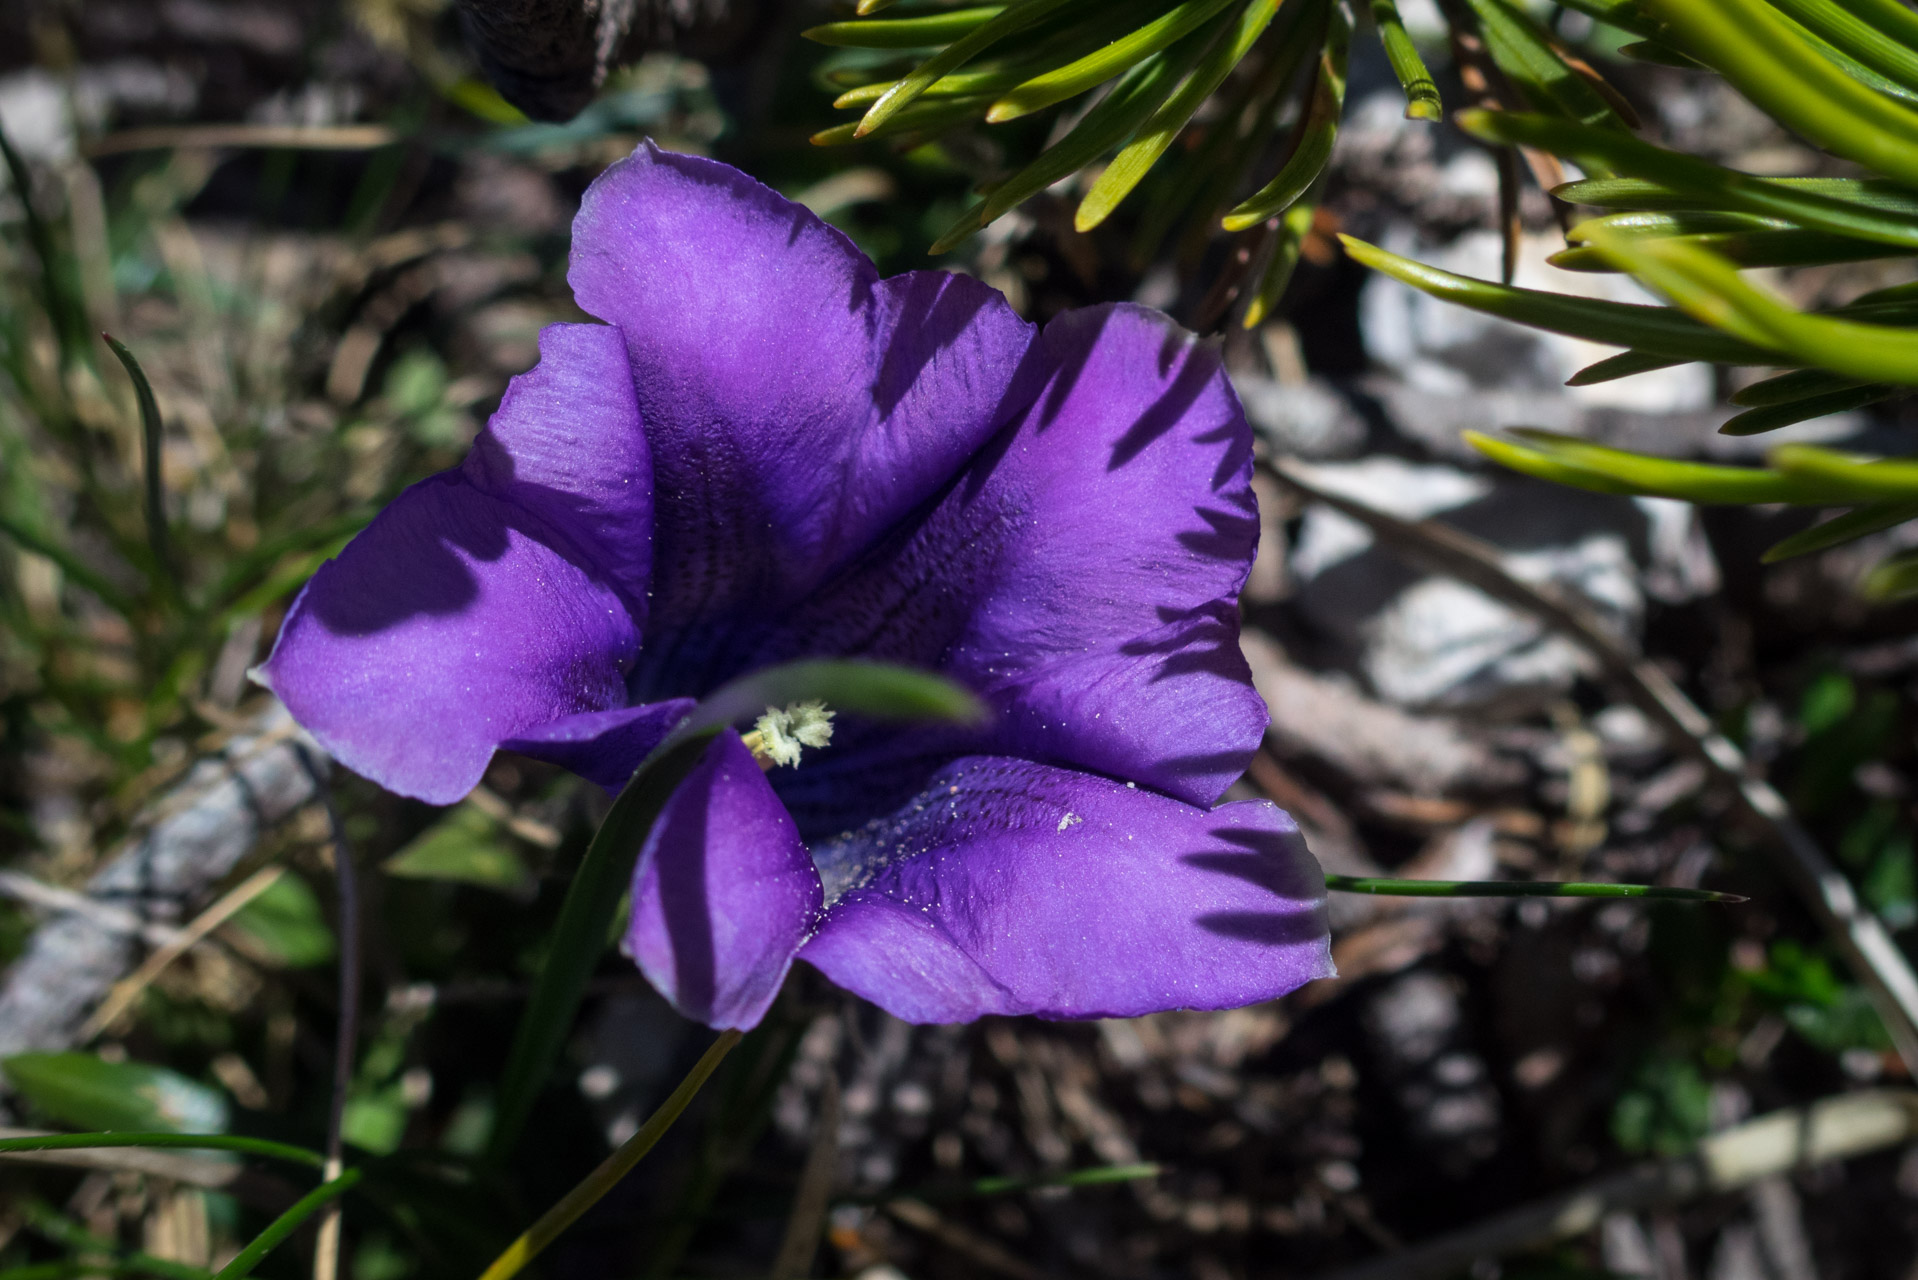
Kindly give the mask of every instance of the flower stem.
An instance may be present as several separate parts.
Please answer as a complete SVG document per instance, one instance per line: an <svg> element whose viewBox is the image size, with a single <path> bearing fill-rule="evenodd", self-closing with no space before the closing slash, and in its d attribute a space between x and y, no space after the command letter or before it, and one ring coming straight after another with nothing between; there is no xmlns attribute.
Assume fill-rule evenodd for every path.
<svg viewBox="0 0 1918 1280"><path fill-rule="evenodd" d="M1643 898L1680 901L1738 903L1748 900L1740 895L1700 889L1594 882L1507 881L1462 881L1357 877L1329 874L1325 876L1326 888L1332 891L1407 897L1548 897Z"/></svg>
<svg viewBox="0 0 1918 1280"><path fill-rule="evenodd" d="M678 1118L729 1051L739 1043L743 1032L727 1029L715 1040L675 1090L631 1137L541 1217L490 1264L479 1280L509 1280L607 1193L638 1164Z"/></svg>

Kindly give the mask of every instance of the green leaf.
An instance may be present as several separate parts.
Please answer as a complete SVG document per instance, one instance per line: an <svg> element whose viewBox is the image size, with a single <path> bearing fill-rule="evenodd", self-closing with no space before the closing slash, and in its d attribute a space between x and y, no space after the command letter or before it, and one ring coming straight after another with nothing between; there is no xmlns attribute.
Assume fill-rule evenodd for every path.
<svg viewBox="0 0 1918 1280"><path fill-rule="evenodd" d="M1195 36L1191 42L1150 58L1127 71L1114 88L1066 136L996 188L986 198L971 207L929 250L940 254L1028 198L1088 164L1131 134L1166 99L1186 65L1204 49L1202 40Z"/></svg>
<svg viewBox="0 0 1918 1280"><path fill-rule="evenodd" d="M1629 350L1595 362L1574 373L1565 383L1569 386L1582 386L1593 385L1677 365L1687 361L1633 350Z"/></svg>
<svg viewBox="0 0 1918 1280"><path fill-rule="evenodd" d="M966 97L922 99L891 115L878 127L861 135L861 123L851 122L823 130L811 135L810 141L817 146L845 145L868 137L882 138L911 133L933 134L977 119L989 99L981 94Z"/></svg>
<svg viewBox="0 0 1918 1280"><path fill-rule="evenodd" d="M211 1134L184 1134L169 1132L46 1134L0 1140L0 1153L132 1147L150 1147L158 1149L186 1149L223 1150L292 1162L318 1168L324 1165L325 1157L317 1151L257 1138Z"/></svg>
<svg viewBox="0 0 1918 1280"><path fill-rule="evenodd" d="M521 896L533 887L533 878L524 864L514 843L497 820L468 801L454 808L381 865L387 873L398 877L464 883Z"/></svg>
<svg viewBox="0 0 1918 1280"><path fill-rule="evenodd" d="M1431 880L1347 876L1329 874L1325 876L1327 890L1384 896L1421 897L1517 897L1630 898L1676 901L1739 903L1748 900L1739 895L1700 889L1601 882L1485 881Z"/></svg>
<svg viewBox="0 0 1918 1280"><path fill-rule="evenodd" d="M140 364L129 349L109 335L103 334L103 338L125 369L134 386L142 427L142 457L146 520L149 546L155 568L156 583L178 585L171 562L164 502L162 467L163 423L152 388Z"/></svg>
<svg viewBox="0 0 1918 1280"><path fill-rule="evenodd" d="M1716 255L1742 268L1820 265L1903 256L1910 252L1900 247L1803 228L1775 227L1749 230L1724 230L1693 234L1671 234L1669 240ZM1584 245L1557 252L1547 259L1551 266L1570 271L1608 273L1622 269L1597 246ZM1758 215L1722 214L1721 218L1754 218ZM1629 234L1648 235L1657 233L1632 230ZM1644 217L1673 217L1669 215L1648 214Z"/></svg>
<svg viewBox="0 0 1918 1280"><path fill-rule="evenodd" d="M215 1275L214 1280L244 1280L267 1254L296 1230L308 1218L359 1182L362 1175L358 1169L348 1169L338 1177L309 1192L284 1212Z"/></svg>
<svg viewBox="0 0 1918 1280"><path fill-rule="evenodd" d="M1075 0L1021 0L983 23L949 45L899 81L869 109L856 130L859 137L873 132L932 85L1004 38L1027 28L1071 4Z"/></svg>
<svg viewBox="0 0 1918 1280"><path fill-rule="evenodd" d="M1636 191L1666 191L1668 200L1684 200L1686 205L1667 203L1657 206L1737 209L1786 218L1801 226L1918 249L1918 194L1879 184L1841 185L1842 180L1814 179L1788 180L1763 178L1662 149L1621 132L1535 115L1474 109L1456 113L1459 128L1486 142L1535 147L1577 162L1627 174L1654 184ZM1562 184L1556 194L1581 203L1598 203L1593 194L1621 191L1619 186L1594 182Z"/></svg>
<svg viewBox="0 0 1918 1280"><path fill-rule="evenodd" d="M1831 316L1811 315L1794 310L1742 278L1732 263L1675 240L1642 240L1594 232L1593 245L1644 282L1666 294L1683 311L1748 343L1783 353L1787 363L1813 365L1868 380L1918 385L1918 333Z"/></svg>
<svg viewBox="0 0 1918 1280"><path fill-rule="evenodd" d="M1864 384L1804 397L1799 400L1754 408L1733 416L1720 426L1719 433L1728 436L1751 436L1833 414L1854 410L1908 394L1908 389L1880 384Z"/></svg>
<svg viewBox="0 0 1918 1280"><path fill-rule="evenodd" d="M1780 362L1776 351L1722 334L1665 307L1587 299L1471 279L1405 259L1380 248L1342 235L1347 252L1358 262L1441 299L1527 325L1594 341L1632 348L1655 355L1736 364L1775 364Z"/></svg>
<svg viewBox="0 0 1918 1280"><path fill-rule="evenodd" d="M1852 496L1845 486L1758 468L1733 467L1650 457L1546 431L1523 429L1514 432L1518 440L1492 438L1477 432L1464 432L1465 440L1493 460L1525 474L1597 492L1668 497L1709 504L1790 503L1804 505L1828 505L1846 502Z"/></svg>
<svg viewBox="0 0 1918 1280"><path fill-rule="evenodd" d="M1313 225L1323 180L1281 215L1269 258L1241 323L1246 330L1256 328L1278 305L1296 266L1305 239Z"/></svg>
<svg viewBox="0 0 1918 1280"><path fill-rule="evenodd" d="M1319 178L1330 159L1343 106L1351 28L1343 4L1332 4L1309 106L1297 129L1297 141L1289 159L1269 183L1230 211L1221 222L1229 233L1247 229L1283 212L1304 195Z"/></svg>
<svg viewBox="0 0 1918 1280"><path fill-rule="evenodd" d="M331 961L336 951L335 939L315 894L303 879L287 873L238 911L226 927L242 933L260 950L279 964L289 968L305 968Z"/></svg>
<svg viewBox="0 0 1918 1280"><path fill-rule="evenodd" d="M1180 88L1162 104L1141 129L1137 138L1127 145L1097 179L1075 213L1075 229L1084 232L1100 224L1135 187L1176 138L1202 103L1209 99L1230 72L1240 63L1277 12L1279 0L1250 0L1233 29L1209 50L1202 62Z"/></svg>
<svg viewBox="0 0 1918 1280"><path fill-rule="evenodd" d="M1804 40L1796 38L1784 18L1762 0L1642 0L1647 11L1668 24L1682 50L1707 62L1750 100L1787 127L1837 154L1905 182L1918 182L1918 113L1898 104L1846 74Z"/></svg>
<svg viewBox="0 0 1918 1280"><path fill-rule="evenodd" d="M1828 549L1918 518L1918 501L1906 502L1882 502L1861 506L1780 541L1767 550L1762 557L1763 563L1773 563L1797 556Z"/></svg>
<svg viewBox="0 0 1918 1280"><path fill-rule="evenodd" d="M1888 557L1869 572L1860 586L1860 592L1866 599L1883 604L1918 597L1918 552L1906 550Z"/></svg>
<svg viewBox="0 0 1918 1280"><path fill-rule="evenodd" d="M1407 98L1405 118L1437 121L1443 119L1443 105L1435 83L1406 30L1394 0L1371 0L1370 9L1386 56Z"/></svg>
<svg viewBox="0 0 1918 1280"><path fill-rule="evenodd" d="M0 1067L14 1088L36 1108L58 1122L92 1130L147 1130L186 1133L218 1133L226 1128L229 1111L223 1094L166 1068L131 1062L107 1062L89 1053L23 1053L0 1061Z"/></svg>
<svg viewBox="0 0 1918 1280"><path fill-rule="evenodd" d="M1918 499L1918 462L1859 457L1809 445L1791 444L1773 450L1768 459L1772 466L1786 476L1803 483L1828 485L1832 491L1845 493L1848 499L1862 501L1885 499L1904 501Z"/></svg>
<svg viewBox="0 0 1918 1280"><path fill-rule="evenodd" d="M1516 87L1534 111L1555 111L1586 125L1603 125L1623 130L1625 123L1604 96L1584 77L1570 67L1545 31L1526 13L1506 0L1468 0L1492 59Z"/></svg>
<svg viewBox="0 0 1918 1280"><path fill-rule="evenodd" d="M987 122L998 123L1015 119L1084 92L1115 77L1151 55L1166 49L1220 12L1232 0L1184 0L1154 20L1113 41L1104 48L1025 82L993 104L986 114Z"/></svg>
<svg viewBox="0 0 1918 1280"><path fill-rule="evenodd" d="M1729 397L1731 403L1743 407L1758 407L1789 404L1814 395L1821 395L1860 386L1860 380L1816 369L1800 369L1763 379L1738 390Z"/></svg>
<svg viewBox="0 0 1918 1280"><path fill-rule="evenodd" d="M902 48L936 48L969 35L1005 11L1006 6L980 6L911 18L891 20L857 20L824 24L803 30L802 38L830 46L879 49Z"/></svg>

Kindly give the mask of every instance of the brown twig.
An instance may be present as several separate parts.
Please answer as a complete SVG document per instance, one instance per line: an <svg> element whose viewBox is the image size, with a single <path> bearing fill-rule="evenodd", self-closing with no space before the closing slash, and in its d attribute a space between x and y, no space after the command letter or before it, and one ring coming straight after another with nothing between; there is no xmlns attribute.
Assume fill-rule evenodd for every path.
<svg viewBox="0 0 1918 1280"><path fill-rule="evenodd" d="M1656 664L1627 650L1581 601L1552 585L1527 583L1508 572L1494 547L1435 521L1406 522L1315 486L1307 474L1291 466L1270 463L1273 475L1300 493L1366 525L1380 542L1421 567L1459 580L1540 621L1579 645L1596 661L1607 680L1663 730L1675 749L1701 763L1735 798L1740 809L1769 836L1782 871L1824 927L1871 998L1908 1072L1918 1080L1918 977L1879 919L1860 902L1852 886L1795 818L1780 793L1756 774L1744 756Z"/></svg>

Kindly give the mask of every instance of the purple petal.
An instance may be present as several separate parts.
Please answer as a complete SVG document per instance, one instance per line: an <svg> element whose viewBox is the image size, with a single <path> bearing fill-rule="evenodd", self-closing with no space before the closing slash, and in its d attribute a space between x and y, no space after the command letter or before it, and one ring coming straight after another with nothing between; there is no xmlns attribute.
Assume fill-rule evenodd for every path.
<svg viewBox="0 0 1918 1280"><path fill-rule="evenodd" d="M620 595L557 545L547 525L449 472L422 481L399 496L334 560L321 567L295 602L259 677L342 764L398 793L437 803L454 803L478 782L497 743L562 717L623 705L623 673L638 649L639 635Z"/></svg>
<svg viewBox="0 0 1918 1280"><path fill-rule="evenodd" d="M635 622L643 626L652 569L653 469L620 333L602 325L556 324L541 331L539 365L511 381L499 407L461 468L473 485L532 513L572 542L624 596Z"/></svg>
<svg viewBox="0 0 1918 1280"><path fill-rule="evenodd" d="M996 291L967 277L925 271L883 281L850 241L806 210L724 164L647 146L594 181L575 223L570 281L580 306L623 331L662 498L656 528L655 626L672 627L742 608L758 613L804 596L830 571L936 492L989 436L1030 398L1032 383L1014 378L1033 336Z"/></svg>
<svg viewBox="0 0 1918 1280"><path fill-rule="evenodd" d="M1237 598L1257 547L1257 510L1251 487L1251 434L1215 351L1153 310L1119 304L1070 313L1050 322L1039 347L1056 372L1021 420L985 450L927 519L799 611L782 642L794 651L848 654L935 665L985 696L1002 714L988 751L1066 764L1140 782L1197 805L1209 805L1242 772L1268 721L1238 646Z"/></svg>
<svg viewBox="0 0 1918 1280"><path fill-rule="evenodd" d="M796 952L815 926L823 895L819 876L792 823L737 733L724 732L668 801L642 850L633 886L633 910L624 948L654 985L682 1013L717 1028L749 1028L758 1022L774 999Z"/></svg>
<svg viewBox="0 0 1918 1280"><path fill-rule="evenodd" d="M1234 803L1209 811L1101 778L1013 759L970 756L952 763L917 800L890 819L813 851L835 899L801 956L837 983L911 1022L954 1022L991 1014L1033 1014L1055 1018L1134 1016L1165 1009L1226 1009L1269 999L1332 973L1320 871L1290 818L1268 803Z"/></svg>
<svg viewBox="0 0 1918 1280"><path fill-rule="evenodd" d="M681 698L608 711L583 713L557 720L500 743L501 747L563 767L615 794L622 789L644 759L695 707L694 699Z"/></svg>

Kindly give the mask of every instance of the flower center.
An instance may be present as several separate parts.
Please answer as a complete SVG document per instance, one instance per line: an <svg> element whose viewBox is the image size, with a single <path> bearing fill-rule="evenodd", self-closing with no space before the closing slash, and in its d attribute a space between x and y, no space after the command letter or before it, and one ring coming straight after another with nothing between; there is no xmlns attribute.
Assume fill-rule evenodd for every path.
<svg viewBox="0 0 1918 1280"><path fill-rule="evenodd" d="M797 767L804 747L821 748L831 741L833 712L821 701L812 700L787 705L784 709L769 708L756 722L752 731L742 736L742 740L764 771L780 765Z"/></svg>

